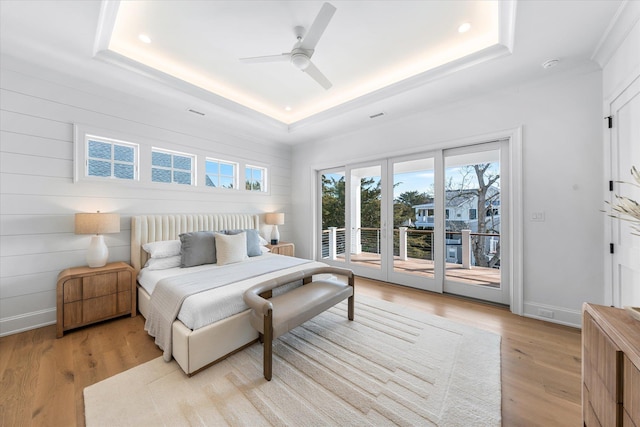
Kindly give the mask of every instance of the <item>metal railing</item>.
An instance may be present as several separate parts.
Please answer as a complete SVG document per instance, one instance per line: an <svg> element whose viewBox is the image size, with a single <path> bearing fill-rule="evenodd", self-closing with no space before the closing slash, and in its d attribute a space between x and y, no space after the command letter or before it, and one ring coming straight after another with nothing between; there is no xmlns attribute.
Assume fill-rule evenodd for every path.
<svg viewBox="0 0 640 427"><path fill-rule="evenodd" d="M474 255L476 253L482 254L484 260L480 262L483 266L500 267L500 234L492 233L474 233L469 230L460 231L447 231L445 237L446 246L445 255L446 262L460 264L465 268L478 265ZM410 258L433 261L434 230L422 230L400 227L394 230L394 244L393 255L404 261ZM381 228L359 228L352 231L350 250L352 254L368 253L375 254L381 254ZM345 254L347 249L345 228L330 227L322 232L322 258L327 259L335 259L339 256Z"/></svg>
<svg viewBox="0 0 640 427"><path fill-rule="evenodd" d="M336 259L338 255L344 255L346 251L346 228L329 227L328 229L322 231L322 255L323 259Z"/></svg>

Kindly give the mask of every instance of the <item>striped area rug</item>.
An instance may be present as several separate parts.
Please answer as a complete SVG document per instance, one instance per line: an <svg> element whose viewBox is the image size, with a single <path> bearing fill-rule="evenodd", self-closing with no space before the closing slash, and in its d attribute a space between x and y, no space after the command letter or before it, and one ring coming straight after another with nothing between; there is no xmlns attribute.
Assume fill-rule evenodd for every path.
<svg viewBox="0 0 640 427"><path fill-rule="evenodd" d="M86 425L91 426L149 425L316 426L400 425L405 426L499 426L501 421L500 336L387 302L358 296L356 300L355 321L346 320L346 301L274 341L273 380L267 383L262 374L262 347L257 343L188 379L175 362L165 363L161 357L84 389Z"/></svg>

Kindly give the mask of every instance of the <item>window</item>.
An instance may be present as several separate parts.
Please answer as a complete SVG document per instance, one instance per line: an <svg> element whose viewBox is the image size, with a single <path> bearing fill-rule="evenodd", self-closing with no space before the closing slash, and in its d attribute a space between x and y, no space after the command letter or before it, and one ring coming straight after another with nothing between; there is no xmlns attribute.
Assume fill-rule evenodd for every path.
<svg viewBox="0 0 640 427"><path fill-rule="evenodd" d="M262 167L246 165L246 180L245 189L252 191L260 191L265 192L267 191L266 184L266 168Z"/></svg>
<svg viewBox="0 0 640 427"><path fill-rule="evenodd" d="M194 172L195 156L187 154L153 148L152 151L152 162L151 179L153 182L174 183L188 185L194 185Z"/></svg>
<svg viewBox="0 0 640 427"><path fill-rule="evenodd" d="M469 220L476 220L477 218L477 209L475 208L470 208L469 211Z"/></svg>
<svg viewBox="0 0 640 427"><path fill-rule="evenodd" d="M205 182L206 186L221 188L228 188L230 189L237 188L237 163L226 161L207 158L206 161Z"/></svg>
<svg viewBox="0 0 640 427"><path fill-rule="evenodd" d="M134 180L138 179L138 170L137 166L138 160L138 145L121 141L87 135L86 138L86 164L85 175L91 177L96 177L129 180Z"/></svg>

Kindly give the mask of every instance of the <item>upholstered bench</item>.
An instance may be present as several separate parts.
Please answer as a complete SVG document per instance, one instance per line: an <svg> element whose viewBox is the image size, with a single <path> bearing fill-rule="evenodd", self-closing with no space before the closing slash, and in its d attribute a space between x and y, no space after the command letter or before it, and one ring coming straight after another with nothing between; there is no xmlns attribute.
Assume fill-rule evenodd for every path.
<svg viewBox="0 0 640 427"><path fill-rule="evenodd" d="M297 272L257 284L244 292L244 301L252 310L250 317L251 324L259 333L260 340L263 344L263 370L265 379L270 381L272 376L272 341L282 335L333 306L348 297L348 320L354 320L354 276L351 270L334 267L321 267ZM303 285L280 295L271 298L271 291L280 286L299 280L303 280ZM320 275L334 275L347 276L347 284L331 278L327 279L318 277Z"/></svg>

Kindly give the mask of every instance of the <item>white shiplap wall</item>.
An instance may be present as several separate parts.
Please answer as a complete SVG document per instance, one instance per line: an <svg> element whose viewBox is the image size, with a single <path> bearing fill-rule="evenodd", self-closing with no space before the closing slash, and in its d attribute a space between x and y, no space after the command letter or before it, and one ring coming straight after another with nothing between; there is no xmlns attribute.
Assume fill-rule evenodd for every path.
<svg viewBox="0 0 640 427"><path fill-rule="evenodd" d="M291 147L248 134L239 134L242 128L228 129L214 118L197 116L185 111L187 106L179 105L174 109L152 104L129 95L81 81L10 58L2 57L0 74L0 336L55 323L57 274L63 269L84 264L90 236L74 235L74 213L79 212L118 212L121 216L121 233L104 236L110 252L109 261L129 261L130 217L135 214L201 212L236 212L259 213L273 211L290 212ZM165 185L144 186L131 183L73 182L73 123L103 130L139 143L144 147L151 145L196 154L269 166L270 194ZM283 241L289 237L286 225L281 227Z"/></svg>

